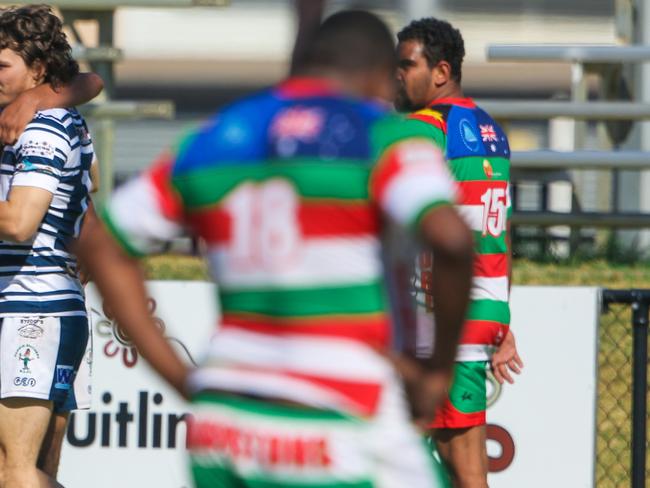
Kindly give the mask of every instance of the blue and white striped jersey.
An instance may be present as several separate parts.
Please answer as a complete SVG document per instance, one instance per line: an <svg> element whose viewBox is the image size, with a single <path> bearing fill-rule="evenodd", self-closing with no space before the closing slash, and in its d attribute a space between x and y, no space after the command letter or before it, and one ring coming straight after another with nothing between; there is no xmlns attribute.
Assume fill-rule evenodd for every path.
<svg viewBox="0 0 650 488"><path fill-rule="evenodd" d="M76 275L76 258L68 252L66 245L70 239L78 236L83 218L88 206L89 191L91 187L90 170L94 153L91 139L84 119L74 109L52 109L38 112L26 128L15 145L5 145L0 161L0 199L6 200L14 186L26 186L42 188L54 194L49 208L31 241L22 243L0 241L0 316L13 316L84 315L85 310L83 289Z"/></svg>

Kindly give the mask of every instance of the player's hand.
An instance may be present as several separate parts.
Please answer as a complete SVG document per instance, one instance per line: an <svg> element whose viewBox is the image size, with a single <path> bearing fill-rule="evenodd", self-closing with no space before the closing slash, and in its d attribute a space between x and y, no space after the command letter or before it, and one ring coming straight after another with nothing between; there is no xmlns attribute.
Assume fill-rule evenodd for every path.
<svg viewBox="0 0 650 488"><path fill-rule="evenodd" d="M513 333L509 330L506 336L501 344L493 355L491 361L491 365L493 373L497 381L502 384L506 381L512 385L514 382L511 372L519 375L524 365L517 351L515 340Z"/></svg>
<svg viewBox="0 0 650 488"><path fill-rule="evenodd" d="M38 107L38 101L35 96L26 92L20 95L0 112L0 141L5 144L14 144L22 133L29 122L33 119Z"/></svg>
<svg viewBox="0 0 650 488"><path fill-rule="evenodd" d="M406 394L409 404L413 421L422 431L426 431L440 405L444 399L451 384L452 370L427 370L416 360L402 355L389 358L403 381Z"/></svg>

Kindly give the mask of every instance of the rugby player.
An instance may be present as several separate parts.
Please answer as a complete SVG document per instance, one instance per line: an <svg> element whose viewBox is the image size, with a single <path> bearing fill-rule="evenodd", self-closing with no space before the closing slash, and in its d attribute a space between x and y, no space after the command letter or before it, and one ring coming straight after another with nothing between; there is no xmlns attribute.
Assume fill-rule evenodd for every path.
<svg viewBox="0 0 650 488"><path fill-rule="evenodd" d="M42 465L52 474L56 473L64 423L58 436L53 435L44 443L49 428L53 433L66 413L77 406L72 384L87 343L88 330L83 291L76 274L76 260L66 249L66 241L77 235L87 206L87 196L90 185L89 169L94 154L85 123L75 110L61 108L43 109L53 105L62 107L87 101L101 91L101 80L95 75L80 76L58 18L45 6L31 6L0 11L0 106L5 107L0 122L0 135L5 142L18 141L3 148L0 179L0 260L4 271L0 281L0 447L2 454L0 485L8 487L50 486L54 482L36 468L40 450ZM32 119L23 131L17 133L27 116Z"/></svg>
<svg viewBox="0 0 650 488"><path fill-rule="evenodd" d="M490 364L498 383L513 382L511 372L519 374L523 364L517 352L514 337L510 329L509 293L511 269L510 224L511 203L509 193L510 151L506 135L496 122L470 99L463 96L461 85L461 66L465 52L462 34L447 22L432 17L412 22L398 34L398 93L395 104L398 110L411 112L410 119L428 130L428 138L442 149L451 171L459 185L459 211L473 231L476 253L471 301L456 360L454 380L444 404L437 412L431 427L440 454L450 467L455 486L465 488L487 488L486 411L486 369ZM438 263L425 254L420 259L416 280L419 285L422 306L435 310L439 303L426 294Z"/></svg>
<svg viewBox="0 0 650 488"><path fill-rule="evenodd" d="M376 100L393 97L395 61L392 34L378 18L366 12L348 11L333 15L317 30L292 78L229 106L163 156L149 171L118 189L98 223L77 244L78 252L118 321L146 359L177 390L192 400L193 417L189 424L188 441L194 478L198 487L285 486L395 487L428 488L440 486L419 433L411 422L400 379L390 359L391 324L383 265L384 237L389 231L400 234L402 247L417 238L434 254L437 265L431 294L442 304L435 311L438 322L448 333L448 340L437 343L435 356L411 369L413 417L425 423L448 383L471 284L472 240L470 231L453 208L454 185L439 150ZM205 241L211 272L218 285L222 317L204 364L190 374L149 316L142 276L133 257L158 251L164 241L181 234L185 228Z"/></svg>

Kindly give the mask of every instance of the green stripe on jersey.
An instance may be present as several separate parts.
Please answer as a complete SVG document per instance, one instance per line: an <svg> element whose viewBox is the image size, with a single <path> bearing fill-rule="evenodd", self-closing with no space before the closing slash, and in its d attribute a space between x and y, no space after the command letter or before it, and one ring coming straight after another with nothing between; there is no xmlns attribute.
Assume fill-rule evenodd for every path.
<svg viewBox="0 0 650 488"><path fill-rule="evenodd" d="M221 307L224 313L252 313L276 317L304 317L328 315L350 315L374 313L386 310L387 306L383 288L378 281L369 284L331 288L283 289L260 289L241 291L230 291L221 287L220 292Z"/></svg>
<svg viewBox="0 0 650 488"><path fill-rule="evenodd" d="M275 177L284 178L294 184L298 193L304 198L319 198L361 200L368 199L369 164L362 160L340 160L324 163L315 159L295 160L288 162L275 162L271 161L266 164L257 164L248 166L230 165L199 169L173 178L173 183L181 195L185 204L190 208L209 206L217 203L235 187L245 181L264 181Z"/></svg>
<svg viewBox="0 0 650 488"><path fill-rule="evenodd" d="M472 300L470 303L466 319L471 320L493 321L503 324L510 324L510 308L508 302L504 302L493 300Z"/></svg>
<svg viewBox="0 0 650 488"><path fill-rule="evenodd" d="M104 223L107 229L117 242L120 247L128 254L133 257L142 257L146 254L136 248L130 241L127 236L116 224L107 208L105 207L99 211L99 216Z"/></svg>
<svg viewBox="0 0 650 488"><path fill-rule="evenodd" d="M481 231L473 231L474 239L474 249L477 254L503 254L507 253L506 232L503 232L498 238L488 234L484 236Z"/></svg>
<svg viewBox="0 0 650 488"><path fill-rule="evenodd" d="M496 157L473 156L453 159L448 162L455 179L460 182L465 181L508 181L510 177L510 161L504 158ZM485 171L483 161L488 160L492 168L492 178L488 178Z"/></svg>
<svg viewBox="0 0 650 488"><path fill-rule="evenodd" d="M383 119L375 124L372 129L371 138L374 149L374 154L376 158L390 146L402 140L417 138L424 138L434 143L443 151L445 146L445 135L440 129L424 122L417 120L407 119L400 116L391 116Z"/></svg>
<svg viewBox="0 0 650 488"><path fill-rule="evenodd" d="M357 418L348 414L332 410L323 410L297 405L289 405L258 400L235 395L228 395L211 392L201 392L194 396L191 401L193 404L202 405L222 405L248 413L297 420L308 419L306 420L333 421L359 422Z"/></svg>
<svg viewBox="0 0 650 488"><path fill-rule="evenodd" d="M338 480L326 481L293 481L288 477L277 477L275 481L268 480L264 480L251 476L239 475L231 468L221 465L216 461L206 465L206 461L200 460L201 456L196 456L196 459L192 459L191 466L192 472L197 488L210 488L214 487L225 488L338 488L372 488L375 486L371 480L364 480L347 482ZM297 479L300 475L295 475Z"/></svg>

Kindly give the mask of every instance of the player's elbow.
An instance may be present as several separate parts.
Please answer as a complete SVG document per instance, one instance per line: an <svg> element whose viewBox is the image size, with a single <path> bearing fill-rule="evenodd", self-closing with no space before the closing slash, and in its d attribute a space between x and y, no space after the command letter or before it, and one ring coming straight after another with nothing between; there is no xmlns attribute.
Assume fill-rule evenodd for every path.
<svg viewBox="0 0 650 488"><path fill-rule="evenodd" d="M8 240L19 243L28 241L32 239L38 228L34 227L22 221L16 220L10 220L12 221L5 222L3 226L2 233L7 241Z"/></svg>
<svg viewBox="0 0 650 488"><path fill-rule="evenodd" d="M87 74L88 85L93 99L97 96L103 91L104 87L104 82L102 78L97 74L92 72Z"/></svg>

